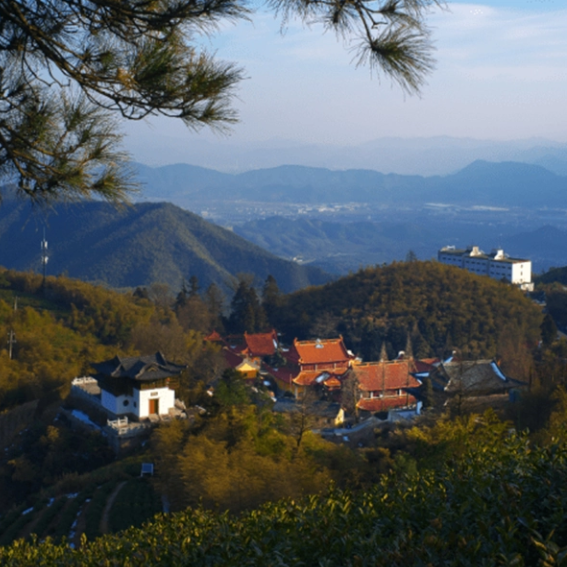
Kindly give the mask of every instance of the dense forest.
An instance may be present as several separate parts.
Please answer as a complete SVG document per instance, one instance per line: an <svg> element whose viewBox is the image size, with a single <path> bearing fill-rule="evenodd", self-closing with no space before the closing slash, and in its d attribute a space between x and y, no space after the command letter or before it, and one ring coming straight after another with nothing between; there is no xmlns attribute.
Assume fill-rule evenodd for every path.
<svg viewBox="0 0 567 567"><path fill-rule="evenodd" d="M342 333L349 347L366 360L376 360L379 356L382 344L386 344L390 358L406 347L409 334L414 355L418 357L443 356L458 348L464 358L493 357L499 355L504 359L512 359L527 345L533 346L537 344L542 315L541 310L515 288L494 280L473 275L465 271L433 262L409 262L367 268L320 287L308 288L283 297L272 318L277 329L285 333L288 339L313 336L328 337Z"/></svg>

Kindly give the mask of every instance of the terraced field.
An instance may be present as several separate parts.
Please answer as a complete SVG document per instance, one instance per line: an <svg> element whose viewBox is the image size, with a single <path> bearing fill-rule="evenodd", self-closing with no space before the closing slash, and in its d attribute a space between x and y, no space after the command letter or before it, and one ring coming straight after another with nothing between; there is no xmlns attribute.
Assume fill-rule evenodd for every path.
<svg viewBox="0 0 567 567"><path fill-rule="evenodd" d="M57 542L68 540L74 548L80 546L83 535L90 541L107 533L114 533L132 526L138 527L162 510L161 498L154 490L150 480L133 476L125 479L120 475L115 478L101 483L94 480L79 492L40 497L33 506L22 505L0 518L0 546L9 544L18 539L30 540L34 537L41 541L49 537Z"/></svg>

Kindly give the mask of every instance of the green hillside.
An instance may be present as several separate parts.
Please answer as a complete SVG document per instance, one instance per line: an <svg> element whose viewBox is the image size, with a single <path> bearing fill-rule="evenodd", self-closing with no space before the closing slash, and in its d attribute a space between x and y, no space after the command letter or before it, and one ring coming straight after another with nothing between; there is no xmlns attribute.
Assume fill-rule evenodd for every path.
<svg viewBox="0 0 567 567"><path fill-rule="evenodd" d="M206 221L197 215L166 203L140 203L119 210L106 203L95 202L58 205L49 211L32 211L27 204L8 198L0 208L0 264L12 269L41 271L40 248L44 227L49 245L48 274L64 274L84 280L101 283L117 288L149 285L156 282L169 284L174 290L180 288L182 280L196 275L204 288L211 283L227 287L237 273L253 273L262 282L270 273L276 278L282 290L290 291L327 281L330 277L318 268L302 266L282 259L258 247L229 231Z"/></svg>
<svg viewBox="0 0 567 567"><path fill-rule="evenodd" d="M551 284L556 282L564 286L567 285L567 267L554 267L556 268L551 268L546 272L540 275L535 276L534 279L535 283L540 284Z"/></svg>
<svg viewBox="0 0 567 567"><path fill-rule="evenodd" d="M381 222L361 221L344 223L305 218L292 219L281 217L272 217L244 223L233 228L236 233L267 250L286 258L300 257L304 261L330 272L345 275L364 266L386 263L405 257L410 249L420 258L430 257L438 244L443 238L439 225L425 225L414 222Z"/></svg>
<svg viewBox="0 0 567 567"><path fill-rule="evenodd" d="M512 344L533 345L537 343L542 316L541 311L516 288L492 279L473 275L464 270L443 265L436 262L419 262L415 261L363 269L356 273L319 287L302 290L287 296L273 319L274 326L290 337L331 336L342 333L351 349L366 360L378 359L383 342L391 357L406 348L408 333L411 337L414 354L418 357L447 355L454 348L459 348L464 357L493 357Z"/></svg>

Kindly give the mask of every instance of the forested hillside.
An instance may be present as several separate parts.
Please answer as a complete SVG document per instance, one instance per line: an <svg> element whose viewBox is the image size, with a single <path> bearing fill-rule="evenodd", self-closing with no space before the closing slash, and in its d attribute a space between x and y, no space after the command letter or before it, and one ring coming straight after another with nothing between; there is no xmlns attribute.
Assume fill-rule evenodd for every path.
<svg viewBox="0 0 567 567"><path fill-rule="evenodd" d="M14 272L0 268L0 331L3 337L9 337L10 330L15 335L10 359L8 342L3 341L0 352L0 410L30 400L41 398L69 384L71 379L88 371L90 362L109 355L117 349L127 348L130 332L136 325L149 322L155 308L148 302L137 302L131 297L64 277L47 279L44 289L41 276L28 273Z"/></svg>
<svg viewBox="0 0 567 567"><path fill-rule="evenodd" d="M516 289L506 284L434 262L403 262L381 267L366 268L321 287L304 289L282 298L280 307L273 317L273 324L289 338L326 337L342 333L351 349L366 360L377 360L383 341L391 358L406 347L409 334L414 355L418 357L447 355L455 347L467 358L502 356L513 359L523 347L537 344L542 311Z"/></svg>
<svg viewBox="0 0 567 567"><path fill-rule="evenodd" d="M209 382L219 370L218 353L214 347L203 346L202 336L193 325L212 326L216 320L204 300L178 298L177 311L173 308L174 298L163 285L122 293L62 276L43 279L37 274L17 272L0 268L0 332L5 339L0 346L0 448L0 513L40 490L56 483L65 475L83 474L112 460L113 455L100 435L88 435L70 431L63 422L55 420L60 405L65 403L72 379L92 372L91 363L112 358L117 355L124 356L162 351L170 358L188 366L191 378ZM178 392L185 392L188 386L182 380ZM101 424L106 424L106 415L100 415Z"/></svg>
<svg viewBox="0 0 567 567"><path fill-rule="evenodd" d="M551 333L540 346L542 311L513 287L435 262L409 262L363 270L335 282L286 295L279 291L275 277L268 277L260 294L242 277L226 312L215 286L202 289L194 277L175 294L160 285L122 294L73 280L0 270L0 332L16 331L11 359L6 344L0 348L3 372L0 396L0 564L9 566L46 565L267 565L353 565L493 565L498 563L525 566L558 564L567 541L565 477L567 470L565 343ZM277 413L261 379L250 389L237 371L225 371L217 347L202 341L204 332L225 326L228 332L254 331L274 325L290 337L343 335L349 348L368 359L377 358L383 341L391 353L409 346L417 357L458 348L464 358L502 356L510 375L531 383L517 403L492 414L452 417L438 407L413 424L373 422L359 442L350 428L331 442L310 431L327 425L301 402L290 414ZM73 376L88 371L90 362L121 354L154 352L159 349L189 367L179 380L178 396L201 409L189 420L161 424L131 462L116 459L100 435L75 431L56 416ZM111 532L136 524L159 509L162 495L176 514L157 517L148 525L111 536ZM157 474L147 485L136 480L140 462L154 462ZM123 486L109 520L103 512L118 485ZM64 537L71 533L76 550L66 545ZM135 499L139 518L131 511Z"/></svg>
<svg viewBox="0 0 567 567"><path fill-rule="evenodd" d="M45 232L49 245L48 274L64 274L87 281L102 283L117 288L150 285L154 283L166 283L176 290L180 287L183 280L196 275L203 286L213 283L229 287L239 272L253 273L262 282L270 273L277 278L283 290L290 291L327 281L330 277L318 268L299 265L275 256L229 231L206 221L197 215L166 203L142 203L118 209L106 203L97 202L60 204L47 211L32 211L29 205L9 196L4 199L0 211L0 264L12 269L41 271L40 244Z"/></svg>

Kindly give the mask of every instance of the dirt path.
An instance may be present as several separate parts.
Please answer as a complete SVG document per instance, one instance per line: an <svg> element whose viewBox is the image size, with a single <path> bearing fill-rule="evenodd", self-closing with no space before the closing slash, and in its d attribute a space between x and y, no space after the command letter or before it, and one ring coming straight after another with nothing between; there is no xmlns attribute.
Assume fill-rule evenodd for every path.
<svg viewBox="0 0 567 567"><path fill-rule="evenodd" d="M105 506L102 516L101 520L100 529L101 534L108 534L108 523L110 511L115 500L120 491L126 483L128 481L124 481L118 484L108 499Z"/></svg>

